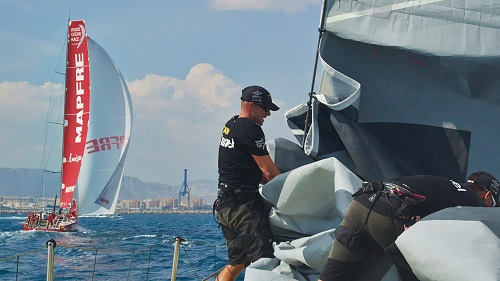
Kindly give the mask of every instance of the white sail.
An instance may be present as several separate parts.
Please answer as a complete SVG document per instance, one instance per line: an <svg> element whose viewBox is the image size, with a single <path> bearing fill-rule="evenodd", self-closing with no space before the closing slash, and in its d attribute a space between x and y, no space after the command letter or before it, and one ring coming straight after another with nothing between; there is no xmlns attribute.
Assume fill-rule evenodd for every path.
<svg viewBox="0 0 500 281"><path fill-rule="evenodd" d="M132 101L126 83L118 68L103 48L89 37L88 39L91 75L91 90L94 95L91 99L89 128L86 149L77 185L78 215L110 214L114 213L120 189L126 157L129 145L132 125Z"/></svg>

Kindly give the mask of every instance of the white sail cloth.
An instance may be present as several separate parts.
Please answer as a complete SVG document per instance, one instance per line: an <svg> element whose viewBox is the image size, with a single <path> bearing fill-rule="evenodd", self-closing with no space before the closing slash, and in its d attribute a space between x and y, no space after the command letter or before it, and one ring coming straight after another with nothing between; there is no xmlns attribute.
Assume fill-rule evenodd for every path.
<svg viewBox="0 0 500 281"><path fill-rule="evenodd" d="M77 188L78 202L78 211L79 215L113 214L115 210L122 180L132 127L132 100L125 81L118 68L109 55L101 46L89 37L88 39L91 77L91 89L92 93L90 111L89 129L85 154L83 158L81 171L79 176Z"/></svg>
<svg viewBox="0 0 500 281"><path fill-rule="evenodd" d="M340 37L373 45L386 46L412 50L422 53L446 57L498 57L498 44L500 39L499 2L495 0L462 0L458 1L426 0L409 1L399 0L384 1L376 0L366 0L362 1L328 1L327 19L325 24L328 31L336 34Z"/></svg>
<svg viewBox="0 0 500 281"><path fill-rule="evenodd" d="M458 281L481 280L500 280L500 208L492 208L459 207L449 208L429 215L406 231L396 240L396 244L420 280L451 280Z"/></svg>
<svg viewBox="0 0 500 281"><path fill-rule="evenodd" d="M277 166L283 171L292 168L290 164L292 159L301 159L304 165L282 174L275 178L267 184L261 187L260 191L263 198L273 206L270 215L271 228L275 236L275 259L262 259L252 264L245 271L245 281L280 280L317 280L326 263L334 239L333 232L343 218L348 206L352 200L352 195L361 185L362 181L334 157L328 158L307 164L310 161L297 144L283 139L278 139L268 142L268 148ZM399 278L389 259L385 257L365 268L364 273L358 280L374 280L395 281Z"/></svg>
<svg viewBox="0 0 500 281"><path fill-rule="evenodd" d="M271 212L270 219L274 235L285 240L292 238L298 238L314 234L334 228L341 222L344 213L352 199L352 194L361 184L361 180L336 159L332 157L302 166L279 176L261 188L261 195L274 207ZM298 147L295 154L304 154L297 145L289 142L290 146ZM275 159L279 168L281 162ZM294 154L287 149L289 156Z"/></svg>
<svg viewBox="0 0 500 281"><path fill-rule="evenodd" d="M352 173L335 158L331 157L293 169L277 177L261 188L261 194L273 207L270 216L271 227L276 236L275 259L262 259L252 264L246 269L245 281L279 280L286 281L298 280L303 281L316 281L326 262L334 239L333 232L344 215L352 194L361 184L361 180ZM500 208L457 207L448 209L429 215L406 231L397 239L396 244L420 280L500 280ZM356 281L400 281L399 275L388 256L377 256L359 269L361 274ZM280 155L280 160L275 159L279 168L281 162L288 166L287 155L296 159L302 153L296 144L281 139L268 146L273 156Z"/></svg>

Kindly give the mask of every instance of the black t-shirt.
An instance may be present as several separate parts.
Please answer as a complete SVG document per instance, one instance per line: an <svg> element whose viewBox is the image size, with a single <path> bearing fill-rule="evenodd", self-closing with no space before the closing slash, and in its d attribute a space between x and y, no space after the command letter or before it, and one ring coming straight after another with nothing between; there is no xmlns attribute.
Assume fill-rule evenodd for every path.
<svg viewBox="0 0 500 281"><path fill-rule="evenodd" d="M218 164L219 182L224 183L232 187L243 189L252 190L257 189L262 177L262 172L251 155L262 156L269 154L266 148L264 134L260 126L253 121L246 118L238 118L238 116L234 116L226 123L223 129L219 150Z"/></svg>
<svg viewBox="0 0 500 281"><path fill-rule="evenodd" d="M471 189L464 185L442 177L436 176L420 175L422 176L412 176L393 179L385 181L386 182L393 183L408 189L415 194L426 196L423 213L421 215L422 217L434 212L450 207L463 206L467 206L486 207L485 203L479 196L475 190Z"/></svg>

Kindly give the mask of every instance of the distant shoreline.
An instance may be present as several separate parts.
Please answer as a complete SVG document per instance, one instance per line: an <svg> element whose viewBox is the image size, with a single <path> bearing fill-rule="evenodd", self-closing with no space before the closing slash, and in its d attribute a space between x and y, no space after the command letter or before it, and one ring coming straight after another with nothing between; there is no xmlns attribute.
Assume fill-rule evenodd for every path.
<svg viewBox="0 0 500 281"><path fill-rule="evenodd" d="M212 214L212 210L195 210L191 211L163 210L116 210L116 214L150 214ZM0 214L25 214L25 215L29 214L32 210L18 209L7 209L9 210L2 209L4 210L0 210Z"/></svg>

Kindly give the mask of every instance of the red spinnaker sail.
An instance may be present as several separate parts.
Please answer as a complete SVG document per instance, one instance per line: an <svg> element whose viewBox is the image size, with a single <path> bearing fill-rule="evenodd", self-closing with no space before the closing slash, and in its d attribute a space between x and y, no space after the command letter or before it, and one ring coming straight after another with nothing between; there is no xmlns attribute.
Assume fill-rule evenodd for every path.
<svg viewBox="0 0 500 281"><path fill-rule="evenodd" d="M88 126L90 107L90 72L87 39L85 23L83 20L69 21L67 54L66 85L64 123L63 155L62 164L61 208L69 208L72 201L84 153L86 140L88 131Z"/></svg>

